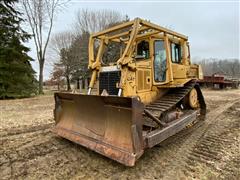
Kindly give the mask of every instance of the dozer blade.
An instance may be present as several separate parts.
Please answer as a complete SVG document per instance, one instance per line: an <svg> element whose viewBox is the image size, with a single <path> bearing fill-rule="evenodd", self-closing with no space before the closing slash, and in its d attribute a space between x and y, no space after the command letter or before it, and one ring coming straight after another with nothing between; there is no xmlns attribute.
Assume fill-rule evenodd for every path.
<svg viewBox="0 0 240 180"><path fill-rule="evenodd" d="M134 166L135 162L143 153L144 146L142 132L142 116L144 105L135 98L108 96L85 95L66 93L55 93L55 105L54 116L56 124L53 130L56 134L86 147L112 159L128 166Z"/></svg>

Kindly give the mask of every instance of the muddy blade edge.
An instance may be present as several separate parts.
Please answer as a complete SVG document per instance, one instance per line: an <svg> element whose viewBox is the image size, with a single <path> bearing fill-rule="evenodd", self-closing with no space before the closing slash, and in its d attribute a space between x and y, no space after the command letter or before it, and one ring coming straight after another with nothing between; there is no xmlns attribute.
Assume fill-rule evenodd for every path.
<svg viewBox="0 0 240 180"><path fill-rule="evenodd" d="M142 131L142 113L145 106L135 98L119 97L107 96L85 95L66 93L55 93L55 102L54 117L56 125L53 130L58 135L88 148L103 155L128 166L134 166L136 160L144 153L144 147Z"/></svg>

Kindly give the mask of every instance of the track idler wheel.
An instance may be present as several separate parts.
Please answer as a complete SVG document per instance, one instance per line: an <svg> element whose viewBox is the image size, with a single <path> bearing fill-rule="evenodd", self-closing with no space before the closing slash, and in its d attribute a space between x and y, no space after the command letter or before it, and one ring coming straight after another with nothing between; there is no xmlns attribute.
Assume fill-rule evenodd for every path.
<svg viewBox="0 0 240 180"><path fill-rule="evenodd" d="M195 109L199 107L198 94L196 89L194 88L190 91L188 99L190 101L188 102L191 108Z"/></svg>

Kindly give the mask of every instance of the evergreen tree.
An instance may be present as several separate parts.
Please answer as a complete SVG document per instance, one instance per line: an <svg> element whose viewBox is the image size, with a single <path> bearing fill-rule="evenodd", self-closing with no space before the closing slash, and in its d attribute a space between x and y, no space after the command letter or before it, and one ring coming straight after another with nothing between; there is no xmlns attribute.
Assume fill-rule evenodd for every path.
<svg viewBox="0 0 240 180"><path fill-rule="evenodd" d="M35 73L30 63L33 60L26 54L30 49L23 45L24 42L27 42L30 37L21 27L21 24L23 20L21 17L21 13L14 9L15 4L19 0L1 0L0 3L0 98L8 98L27 97L31 95L37 91L36 84Z"/></svg>

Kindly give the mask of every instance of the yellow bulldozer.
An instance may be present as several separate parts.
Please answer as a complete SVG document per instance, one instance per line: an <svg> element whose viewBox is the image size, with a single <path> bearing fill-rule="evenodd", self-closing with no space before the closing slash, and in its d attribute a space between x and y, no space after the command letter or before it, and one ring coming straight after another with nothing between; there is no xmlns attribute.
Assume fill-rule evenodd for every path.
<svg viewBox="0 0 240 180"><path fill-rule="evenodd" d="M206 111L206 105L201 91L196 81L203 77L201 65L191 64L188 37L181 34L139 18L137 18L131 21L123 23L91 35L89 41L89 63L88 67L91 71L91 78L87 94L61 93L55 93L55 103L54 116L56 125L53 130L58 135L88 148L94 151L119 162L127 166L134 166L137 159L141 157L145 149L151 148L185 128L187 125L195 123L198 119L204 119ZM115 55L111 54L113 50Z"/></svg>

